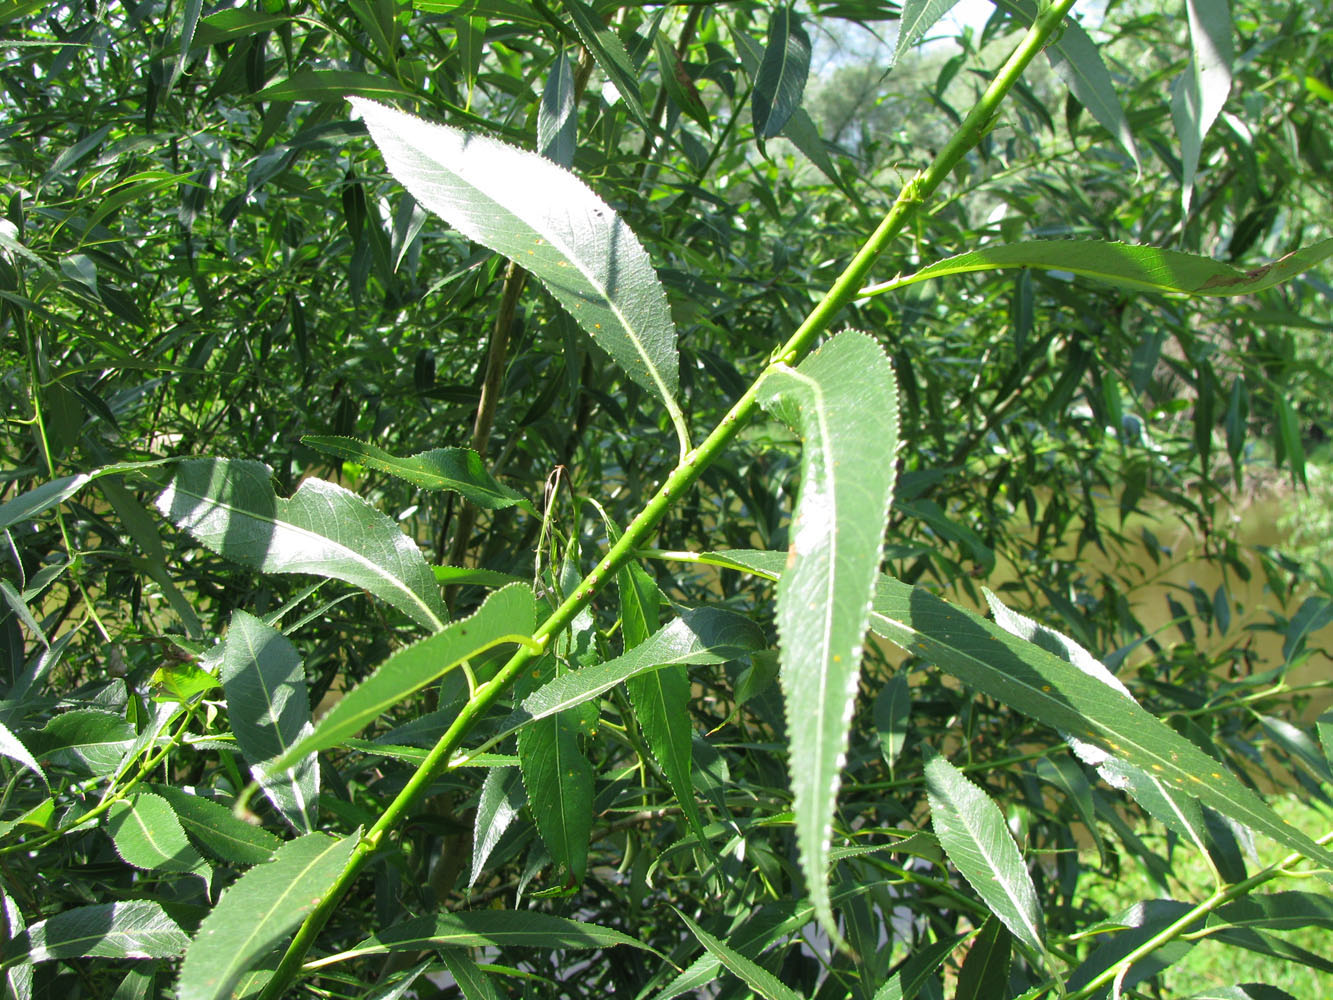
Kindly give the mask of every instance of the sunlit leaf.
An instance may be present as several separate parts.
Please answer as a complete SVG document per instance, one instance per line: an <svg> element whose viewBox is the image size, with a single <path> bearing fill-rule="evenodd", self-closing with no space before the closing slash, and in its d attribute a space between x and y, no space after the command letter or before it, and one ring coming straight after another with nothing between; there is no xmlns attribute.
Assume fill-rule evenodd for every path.
<svg viewBox="0 0 1333 1000"><path fill-rule="evenodd" d="M437 586L418 548L390 519L356 495L336 485L316 479L306 479L289 500L275 496L267 465L248 460L199 459L180 463L171 482L157 500L158 511L208 548L245 566L272 573L307 573L343 580L373 593L431 630L441 629L447 616Z"/></svg>
<svg viewBox="0 0 1333 1000"><path fill-rule="evenodd" d="M862 294L871 295L904 287L933 278L978 271L1031 267L1073 273L1126 288L1201 296L1228 296L1250 294L1285 281L1313 267L1333 255L1333 238L1290 253L1269 264L1243 271L1214 259L1170 250L1112 242L1063 240L1002 244L968 252L942 260L912 274L863 289Z"/></svg>
<svg viewBox="0 0 1333 1000"><path fill-rule="evenodd" d="M452 623L439 632L394 653L365 680L342 697L317 723L313 732L264 767L271 775L286 769L306 755L330 747L358 733L388 709L439 678L469 658L501 643L527 640L535 628L535 603L531 588L524 584L513 584L493 593L471 617Z"/></svg>
<svg viewBox="0 0 1333 1000"><path fill-rule="evenodd" d="M258 864L268 860L282 842L271 833L236 817L229 808L219 803L174 786L156 785L151 789L170 804L185 832L200 849L218 860L244 865Z"/></svg>
<svg viewBox="0 0 1333 1000"><path fill-rule="evenodd" d="M568 711L548 716L525 726L519 731L517 746L521 772L534 822L553 859L566 870L570 884L581 885L586 873L589 839L592 826L594 774L591 765L579 746L580 724L576 713Z"/></svg>
<svg viewBox="0 0 1333 1000"><path fill-rule="evenodd" d="M760 401L777 417L798 430L803 439L800 494L796 506L787 568L778 587L777 618L781 651L781 674L787 711L796 829L802 867L817 916L828 931L836 936L827 889L828 852L838 786L857 685L865 635L894 480L897 445L897 397L892 368L882 349L865 334L849 330L831 339L797 367L772 373L761 385Z"/></svg>
<svg viewBox="0 0 1333 1000"><path fill-rule="evenodd" d="M359 831L339 840L317 832L283 844L267 863L253 867L234 883L202 922L185 955L177 987L177 1000L218 1000L229 996L240 976L284 938L315 907L343 869L359 839Z"/></svg>
<svg viewBox="0 0 1333 1000"><path fill-rule="evenodd" d="M140 959L173 957L184 950L189 939L156 901L135 900L131 901L76 907L30 925L26 931L16 936L6 947L6 958L23 955L31 962L92 957Z"/></svg>
<svg viewBox="0 0 1333 1000"><path fill-rule="evenodd" d="M107 831L111 836L121 857L130 864L141 869L185 872L202 869L207 873L207 865L189 842L181 825L169 803L155 794L140 792L131 799L116 802L107 814Z"/></svg>
<svg viewBox="0 0 1333 1000"><path fill-rule="evenodd" d="M349 438L332 436L307 435L302 438L303 443L324 453L357 463L365 467L384 472L427 490L455 492L477 506L486 509L503 509L517 504L532 512L532 505L519 494L497 482L486 469L479 454L468 448L443 448L422 452L406 458L397 458L375 445Z"/></svg>
<svg viewBox="0 0 1333 1000"><path fill-rule="evenodd" d="M950 860L978 893L994 915L1021 941L1034 951L1044 954L1046 933L1041 908L1031 877L998 807L941 755L931 755L925 763L926 785L930 802L932 826Z"/></svg>
<svg viewBox="0 0 1333 1000"><path fill-rule="evenodd" d="M1234 48L1232 19L1228 0L1185 0L1192 52L1189 66L1173 85L1171 107L1173 121L1181 143L1182 189L1182 206L1187 213L1190 209L1204 138L1226 102L1232 83L1231 71Z"/></svg>
<svg viewBox="0 0 1333 1000"><path fill-rule="evenodd" d="M265 795L298 833L312 833L317 818L320 781L318 762L311 753L283 771L269 771L263 762L287 753L312 732L311 713L302 660L294 645L275 629L240 609L234 611L226 639L220 673L233 732Z"/></svg>
<svg viewBox="0 0 1333 1000"><path fill-rule="evenodd" d="M903 53L915 47L929 29L934 25L957 4L958 0L903 0L897 42L890 62L891 66L897 63Z"/></svg>
<svg viewBox="0 0 1333 1000"><path fill-rule="evenodd" d="M774 975L706 931L685 914L677 911L678 915L696 938L719 962L765 1000L799 1000L800 995L785 985Z"/></svg>
<svg viewBox="0 0 1333 1000"><path fill-rule="evenodd" d="M353 108L361 114L395 178L422 204L469 238L513 260L538 278L579 324L638 384L652 392L666 406L683 444L689 440L677 399L679 378L675 331L663 289L645 251L624 221L577 177L543 157L489 138L428 122L370 101L352 99Z"/></svg>

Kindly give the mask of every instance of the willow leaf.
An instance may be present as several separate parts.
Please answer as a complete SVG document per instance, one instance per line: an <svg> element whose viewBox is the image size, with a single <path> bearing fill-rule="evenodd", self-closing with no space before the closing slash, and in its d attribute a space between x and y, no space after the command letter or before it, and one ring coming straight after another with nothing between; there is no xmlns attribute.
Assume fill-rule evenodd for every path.
<svg viewBox="0 0 1333 1000"><path fill-rule="evenodd" d="M486 509L503 509L517 505L535 514L532 505L519 494L496 481L485 467L479 454L472 449L455 447L429 450L404 458L399 458L372 444L345 437L305 435L301 442L321 452L383 472L426 490L455 492L477 506Z"/></svg>
<svg viewBox="0 0 1333 1000"><path fill-rule="evenodd" d="M791 4L782 4L775 7L770 15L766 42L752 94L752 113L754 130L760 141L777 136L800 105L810 66L811 44L800 17Z"/></svg>
<svg viewBox="0 0 1333 1000"><path fill-rule="evenodd" d="M977 892L995 916L1021 941L1038 953L1045 953L1045 928L1035 886L999 809L985 794L943 757L932 754L924 766L933 830L952 863Z"/></svg>
<svg viewBox="0 0 1333 1000"><path fill-rule="evenodd" d="M293 644L282 634L254 616L238 609L233 613L224 648L220 672L232 730L265 795L298 834L312 833L318 812L319 764L311 753L284 771L269 772L262 762L286 753L311 733L313 727L302 659Z"/></svg>
<svg viewBox="0 0 1333 1000"><path fill-rule="evenodd" d="M1184 211L1189 211L1204 138L1225 104L1231 88L1234 50L1232 17L1227 0L1185 0L1192 53L1189 65L1173 86L1171 106L1173 123L1181 143L1182 203Z"/></svg>
<svg viewBox="0 0 1333 1000"><path fill-rule="evenodd" d="M890 66L894 65L905 51L909 51L921 41L927 31L957 4L958 0L903 0L896 46L890 61Z"/></svg>
<svg viewBox="0 0 1333 1000"><path fill-rule="evenodd" d="M269 860L281 841L270 832L236 817L229 808L219 803L188 792L175 786L155 785L151 789L170 804L187 835L206 853L219 860L242 865L256 864Z"/></svg>
<svg viewBox="0 0 1333 1000"><path fill-rule="evenodd" d="M429 948L452 947L503 947L514 946L574 950L599 949L622 945L653 951L650 947L616 930L549 914L527 911L478 910L437 914L414 918L381 931L350 950L308 963L306 968L311 969L352 959L398 951L418 951Z"/></svg>
<svg viewBox="0 0 1333 1000"><path fill-rule="evenodd" d="M419 202L469 238L505 256L538 277L575 320L636 382L657 396L667 408L685 450L689 437L678 402L679 364L675 331L664 291L646 252L623 220L573 174L544 157L477 134L431 123L365 99L350 99L365 121L391 172Z"/></svg>
<svg viewBox="0 0 1333 1000"><path fill-rule="evenodd" d="M30 962L93 957L139 959L172 957L184 950L189 939L156 901L135 900L105 904L96 904L74 908L33 924L6 944L5 962L21 957Z"/></svg>
<svg viewBox="0 0 1333 1000"><path fill-rule="evenodd" d="M122 800L113 804L107 815L107 831L113 839L118 854L129 864L142 869L184 872L202 869L207 872L206 864L190 843L171 805L164 799L154 794L141 792L129 800Z"/></svg>
<svg viewBox="0 0 1333 1000"><path fill-rule="evenodd" d="M1164 249L1103 241L1033 241L992 246L947 258L912 274L862 289L861 294L872 295L912 285L924 280L977 271L1022 268L1027 267L1068 272L1135 290L1203 296L1229 296L1249 294L1276 285L1312 268L1333 254L1333 239L1328 239L1288 254L1271 263L1244 271L1211 258Z"/></svg>
<svg viewBox="0 0 1333 1000"><path fill-rule="evenodd" d="M972 687L1045 724L1067 732L1139 768L1174 790L1183 790L1235 820L1325 864L1333 863L1333 854L1290 825L1216 761L1116 689L1047 650L1012 635L977 614L953 606L925 590L882 576L874 600L871 627L878 633L945 670Z"/></svg>
<svg viewBox="0 0 1333 1000"><path fill-rule="evenodd" d="M178 1000L218 1000L232 995L232 988L253 963L271 950L316 906L342 870L359 839L359 831L339 840L317 832L283 844L270 862L253 867L234 883L202 922L182 962L177 991Z"/></svg>
<svg viewBox="0 0 1333 1000"><path fill-rule="evenodd" d="M794 369L783 368L763 379L759 401L775 415L797 429L803 438L800 495L796 506L787 568L778 587L777 620L781 648L780 665L788 722L795 822L801 862L817 917L832 936L837 936L828 896L829 842L869 614L869 603L878 573L884 529L892 494L897 444L897 396L891 364L881 348L867 335L851 330L835 336Z"/></svg>
<svg viewBox="0 0 1333 1000"><path fill-rule="evenodd" d="M308 754L335 745L359 732L382 713L474 655L503 642L525 641L535 628L535 599L527 584L513 584L491 594L475 614L393 654L358 686L350 691L321 718L313 732L264 767L272 775L292 766Z"/></svg>
<svg viewBox="0 0 1333 1000"><path fill-rule="evenodd" d="M765 1000L800 1000L800 995L785 985L774 975L706 931L686 915L677 910L680 918L705 949L725 967Z"/></svg>
<svg viewBox="0 0 1333 1000"><path fill-rule="evenodd" d="M276 573L307 573L346 581L371 592L433 631L442 628L447 615L434 578L417 547L390 519L356 495L336 485L316 479L306 479L289 500L275 495L267 465L251 460L199 459L180 463L171 482L156 501L159 512L211 550L250 568Z"/></svg>

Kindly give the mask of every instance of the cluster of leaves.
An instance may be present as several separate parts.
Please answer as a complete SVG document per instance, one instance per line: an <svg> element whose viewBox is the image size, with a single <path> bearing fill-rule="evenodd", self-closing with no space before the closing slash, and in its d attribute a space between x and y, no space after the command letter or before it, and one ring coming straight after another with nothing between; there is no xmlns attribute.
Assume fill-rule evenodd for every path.
<svg viewBox="0 0 1333 1000"><path fill-rule="evenodd" d="M917 50L951 2L645 5L533 0L270 2L216 7L186 2L6 7L0 302L6 409L0 695L0 974L15 997L537 996L992 997L1147 995L1188 949L1231 947L1333 973L1333 963L1274 932L1333 926L1326 881L1333 854L1266 806L1255 779L1332 806L1333 715L1297 725L1311 695L1287 675L1326 655L1314 634L1333 619L1331 573L1228 536L1228 503L1272 461L1298 486L1327 431L1333 291L1322 281L1333 112L1327 21L1272 2L1109 3L1097 28L1066 17L1072 3L1007 0L945 55ZM1261 572L1280 603L1261 612L1222 587L1169 598L1180 642L1146 630L1135 603L1145 562L1170 558L1145 522L1183 518L1230 581ZM898 40L857 70L861 102L806 100L814 39L894 26ZM1111 914L1079 891L1133 864L1162 894ZM1284 998L1280 982L1204 990L1199 997ZM1183 884L1174 851L1199 852L1214 884ZM1257 870L1247 847L1256 832L1294 852ZM1169 834L1165 857L1140 836L1149 824ZM1256 639L1277 632L1281 652L1266 660Z"/></svg>

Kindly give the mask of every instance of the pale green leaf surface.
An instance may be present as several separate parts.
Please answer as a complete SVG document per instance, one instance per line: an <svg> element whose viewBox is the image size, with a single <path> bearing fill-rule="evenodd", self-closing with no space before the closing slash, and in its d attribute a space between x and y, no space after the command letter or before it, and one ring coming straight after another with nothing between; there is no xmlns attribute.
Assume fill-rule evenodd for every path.
<svg viewBox="0 0 1333 1000"><path fill-rule="evenodd" d="M170 483L156 503L161 513L208 548L243 565L266 572L311 574L343 580L373 593L432 631L443 627L447 614L432 574L415 544L387 517L352 492L318 479L306 479L289 500L275 496L267 466L251 460L197 459L180 463Z"/></svg>
<svg viewBox="0 0 1333 1000"><path fill-rule="evenodd" d="M387 709L436 680L468 658L502 642L529 638L535 627L535 601L530 587L525 584L512 584L491 594L472 617L451 623L441 631L394 653L358 686L345 694L319 721L313 732L277 759L264 765L270 775L285 769L309 753L328 748L359 732Z"/></svg>
<svg viewBox="0 0 1333 1000"><path fill-rule="evenodd" d="M1046 51L1052 68L1062 78L1078 100L1133 159L1136 170L1142 170L1138 148L1113 84L1111 76L1096 45L1077 21L1067 19L1060 35Z"/></svg>
<svg viewBox="0 0 1333 1000"><path fill-rule="evenodd" d="M1234 53L1233 26L1228 0L1185 0L1192 53L1189 65L1173 86L1171 108L1173 122L1181 144L1182 198L1183 210L1189 211L1204 138L1226 102L1232 83L1231 67Z"/></svg>
<svg viewBox="0 0 1333 1000"><path fill-rule="evenodd" d="M1312 268L1333 255L1333 238L1288 254L1269 264L1243 270L1210 258L1169 250L1114 242L1062 240L995 245L944 259L912 274L863 289L862 295L876 294L934 278L977 271L1028 267L1069 272L1131 289L1202 296L1228 296L1248 294L1276 285Z"/></svg>
<svg viewBox="0 0 1333 1000"><path fill-rule="evenodd" d="M925 984L935 973L962 940L961 936L956 938L936 941L918 950L903 963L875 992L872 1000L914 1000Z"/></svg>
<svg viewBox="0 0 1333 1000"><path fill-rule="evenodd" d="M623 220L575 175L541 156L489 138L423 120L370 101L352 99L396 179L422 204L469 238L509 258L537 277L578 323L635 381L663 401L684 444L688 437L676 396L680 379L676 335L664 291L646 252Z"/></svg>
<svg viewBox="0 0 1333 1000"><path fill-rule="evenodd" d="M827 877L829 841L868 620L894 481L897 446L897 397L892 368L881 347L863 333L849 331L839 334L807 357L798 368L771 373L760 386L760 401L772 414L798 429L803 439L800 494L795 509L789 564L778 587L777 620L781 652L780 669L789 726L790 770L801 864L818 918L830 933L836 934L828 897Z"/></svg>
<svg viewBox="0 0 1333 1000"><path fill-rule="evenodd" d="M103 467L92 472L57 478L12 498L0 505L0 530L29 519L55 506L76 493L90 482L101 477L163 465L167 460L155 460L144 462L117 463Z"/></svg>
<svg viewBox="0 0 1333 1000"><path fill-rule="evenodd" d="M1218 811L1302 853L1325 863L1333 863L1333 855L1278 817L1266 804L1218 763L1111 686L1048 651L1017 638L977 614L950 605L929 592L886 577L880 577L870 626L878 633L945 670L972 687L1048 725L1074 734L1179 789L1184 789Z"/></svg>
<svg viewBox="0 0 1333 1000"><path fill-rule="evenodd" d="M575 885L581 884L586 873L589 840L593 817L594 772L578 745L579 723L575 713L567 712L545 717L519 730L517 748L521 773L533 819L544 843L556 862L566 870L568 879Z"/></svg>
<svg viewBox="0 0 1333 1000"><path fill-rule="evenodd" d="M535 514L532 505L519 494L496 481L485 467L479 454L471 449L458 447L433 449L401 459L372 444L346 437L307 435L302 437L303 443L317 450L394 476L426 490L456 492L475 505L485 509L502 509L518 505Z"/></svg>
<svg viewBox="0 0 1333 1000"><path fill-rule="evenodd" d="M137 900L77 907L33 924L6 946L6 962L21 957L31 962L94 957L140 959L173 957L184 950L189 938L155 901Z"/></svg>
<svg viewBox="0 0 1333 1000"><path fill-rule="evenodd" d="M107 815L107 831L111 836L120 855L126 862L141 869L183 872L206 868L206 864L189 841L171 805L164 799L154 794L142 792L130 799L114 803Z"/></svg>
<svg viewBox="0 0 1333 1000"><path fill-rule="evenodd" d="M511 767L494 767L489 769L483 782L475 812L472 861L469 887L475 884L484 869L486 861L520 811L524 801L520 775Z"/></svg>
<svg viewBox="0 0 1333 1000"><path fill-rule="evenodd" d="M312 832L318 813L319 766L312 753L282 771L269 771L262 762L285 754L313 731L302 659L293 644L275 629L240 609L234 611L225 643L220 675L226 698L231 727L266 796L299 834Z"/></svg>
<svg viewBox="0 0 1333 1000"><path fill-rule="evenodd" d="M526 697L500 734L506 735L526 723L587 702L618 684L650 671L660 670L672 665L724 663L763 647L763 632L746 616L725 609L706 606L686 611L646 640L621 656L557 676Z"/></svg>
<svg viewBox="0 0 1333 1000"><path fill-rule="evenodd" d="M49 783L38 762L29 750L7 726L0 722L0 754L16 761L37 774L49 790Z"/></svg>
<svg viewBox="0 0 1333 1000"><path fill-rule="evenodd" d="M752 116L755 133L761 141L778 135L801 103L810 66L811 44L800 17L791 4L780 4L771 9L765 46L752 92Z"/></svg>
<svg viewBox="0 0 1333 1000"><path fill-rule="evenodd" d="M652 951L648 946L616 930L553 915L529 911L478 910L430 915L414 918L379 932L352 949L329 958L326 963L311 963L311 966L396 951L416 951L428 948L451 947L497 947L518 946L548 949L599 949L625 945Z"/></svg>
<svg viewBox="0 0 1333 1000"><path fill-rule="evenodd" d="M873 715L884 761L892 768L906 741L911 703L910 687L905 672L898 671L883 685L874 702Z"/></svg>
<svg viewBox="0 0 1333 1000"><path fill-rule="evenodd" d="M270 832L236 817L229 808L219 803L174 786L154 785L151 790L169 803L185 832L199 848L218 860L244 865L258 864L268 860L282 842Z"/></svg>
<svg viewBox="0 0 1333 1000"><path fill-rule="evenodd" d="M177 1000L215 1000L229 996L240 976L287 935L317 904L342 870L359 839L359 831L338 840L318 832L283 844L268 863L253 867L232 885L204 920L189 947L181 967Z"/></svg>
<svg viewBox="0 0 1333 1000"><path fill-rule="evenodd" d="M560 49L550 69L538 111L537 129L539 153L563 167L572 167L576 147L578 118L576 112L574 79L572 67L563 49Z"/></svg>
<svg viewBox="0 0 1333 1000"><path fill-rule="evenodd" d="M932 827L950 860L977 892L993 913L1016 937L1038 953L1045 952L1045 928L1040 905L1031 877L998 807L943 756L931 755L925 765L926 786L931 808Z"/></svg>
<svg viewBox="0 0 1333 1000"><path fill-rule="evenodd" d="M135 742L133 727L120 715L98 709L75 709L56 716L32 739L38 757L51 763L96 775L109 773L118 766Z"/></svg>
<svg viewBox="0 0 1333 1000"><path fill-rule="evenodd" d="M774 975L730 947L702 928L689 917L678 910L678 915L696 938L713 957L765 1000L800 1000L800 995L785 985Z"/></svg>
<svg viewBox="0 0 1333 1000"><path fill-rule="evenodd" d="M957 4L958 0L903 0L896 45L889 66L895 65L904 52L909 51L921 41L927 31Z"/></svg>
<svg viewBox="0 0 1333 1000"><path fill-rule="evenodd" d="M562 6L569 15L579 37L599 67L612 83L631 114L644 130L651 133L656 131L651 119L641 100L639 73L619 36L591 6L579 0L565 0Z"/></svg>

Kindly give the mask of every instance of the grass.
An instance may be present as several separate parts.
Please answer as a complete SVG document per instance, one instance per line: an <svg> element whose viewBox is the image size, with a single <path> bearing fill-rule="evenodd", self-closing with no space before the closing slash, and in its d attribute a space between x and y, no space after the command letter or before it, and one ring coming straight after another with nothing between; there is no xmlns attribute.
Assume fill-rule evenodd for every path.
<svg viewBox="0 0 1333 1000"><path fill-rule="evenodd" d="M1161 973L1157 980L1161 990L1160 997L1185 999L1215 987L1232 987L1244 983L1260 983L1276 986L1300 1000L1333 997L1333 973L1322 972L1296 959L1268 956L1203 936L1190 951ZM1137 865L1124 865L1119 881L1109 882L1092 871L1080 881L1080 896L1116 915L1139 901L1161 898L1161 890ZM1172 896L1181 901L1201 900L1211 892L1216 881L1199 851L1177 842L1171 856L1173 875L1178 881ZM1316 839L1333 828L1333 809L1312 804L1292 795L1274 796L1270 803L1283 819ZM1263 931L1279 942L1299 946L1326 960L1333 954L1333 930L1305 926L1289 932ZM1327 895L1330 885L1318 876L1278 878L1260 888L1258 892L1302 890ZM1283 859L1288 851L1267 840L1255 843L1258 859L1246 858L1251 875ZM1165 836L1144 836L1144 841L1164 854Z"/></svg>

